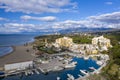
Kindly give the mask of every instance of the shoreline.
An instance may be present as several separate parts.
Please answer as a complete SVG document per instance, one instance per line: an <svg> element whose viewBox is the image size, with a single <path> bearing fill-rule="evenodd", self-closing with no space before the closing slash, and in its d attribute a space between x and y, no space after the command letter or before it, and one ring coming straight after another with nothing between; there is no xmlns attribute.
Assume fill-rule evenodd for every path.
<svg viewBox="0 0 120 80"><path fill-rule="evenodd" d="M15 50L15 46L8 46L12 48L12 51L9 52L4 55L0 56L0 58L4 58L4 57L9 55L12 54Z"/></svg>
<svg viewBox="0 0 120 80"><path fill-rule="evenodd" d="M14 50L10 53L4 56L0 57L0 67L4 67L5 63L6 64L14 63L27 61L33 60L33 56L32 55L34 52L34 50L33 50L31 45L27 46L21 45L23 46L14 46ZM27 52L27 49L29 49L29 52Z"/></svg>
<svg viewBox="0 0 120 80"><path fill-rule="evenodd" d="M12 48L12 51L2 56L0 56L0 68L3 68L5 64L17 63L20 62L29 61L33 60L34 56L32 54L36 52L33 50L33 48L32 44L35 40L35 36L33 39L23 44L11 46L8 46Z"/></svg>
<svg viewBox="0 0 120 80"><path fill-rule="evenodd" d="M6 57L5 56L8 56L9 54L12 54L15 51L15 49L17 46L24 46L25 44L32 44L35 41L35 38L36 36L31 39L32 39L26 42L24 42L17 44L16 45L14 44L14 45L6 46L6 45L3 45L2 47L11 47L12 49L12 50L2 54L6 54L1 56L0 56L0 58ZM1 46L0 47L1 47Z"/></svg>

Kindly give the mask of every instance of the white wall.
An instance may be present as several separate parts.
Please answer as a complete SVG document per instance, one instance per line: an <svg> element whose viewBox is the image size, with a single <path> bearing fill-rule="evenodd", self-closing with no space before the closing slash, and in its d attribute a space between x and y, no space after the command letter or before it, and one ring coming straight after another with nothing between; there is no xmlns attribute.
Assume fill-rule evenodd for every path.
<svg viewBox="0 0 120 80"><path fill-rule="evenodd" d="M33 65L33 61L29 61L25 62L22 62L10 64L6 64L4 67L4 68L7 72L7 70L14 70L15 69L20 70L18 69L22 70L28 67Z"/></svg>

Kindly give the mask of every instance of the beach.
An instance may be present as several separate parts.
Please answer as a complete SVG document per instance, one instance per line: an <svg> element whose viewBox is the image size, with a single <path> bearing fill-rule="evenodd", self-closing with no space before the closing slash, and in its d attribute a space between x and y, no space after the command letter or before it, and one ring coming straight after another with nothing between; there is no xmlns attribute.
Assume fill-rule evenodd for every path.
<svg viewBox="0 0 120 80"><path fill-rule="evenodd" d="M25 45L13 46L13 52L9 53L9 54L2 57L0 57L0 68L4 67L5 64L8 64L20 62L29 61L33 60L34 56L32 54L36 52L34 51L31 44L28 45Z"/></svg>

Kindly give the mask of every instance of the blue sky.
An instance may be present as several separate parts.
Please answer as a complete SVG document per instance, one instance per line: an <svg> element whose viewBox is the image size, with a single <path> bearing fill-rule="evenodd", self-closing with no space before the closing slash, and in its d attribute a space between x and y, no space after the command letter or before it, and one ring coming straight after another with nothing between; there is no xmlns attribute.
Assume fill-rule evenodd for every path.
<svg viewBox="0 0 120 80"><path fill-rule="evenodd" d="M120 0L11 0L0 0L0 33L12 33L31 32L37 32L41 31L45 32L52 31L57 31L63 29L71 28L84 27L94 28L99 27L119 28L120 28Z"/></svg>

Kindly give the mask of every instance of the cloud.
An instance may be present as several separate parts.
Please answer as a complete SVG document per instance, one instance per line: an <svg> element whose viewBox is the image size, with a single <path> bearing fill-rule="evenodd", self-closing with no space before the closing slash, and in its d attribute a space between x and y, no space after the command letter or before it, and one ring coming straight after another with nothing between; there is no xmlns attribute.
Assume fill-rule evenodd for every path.
<svg viewBox="0 0 120 80"><path fill-rule="evenodd" d="M83 20L67 20L59 22L53 22L50 24L26 24L14 23L10 23L0 24L0 33L8 33L17 32L15 33L24 32L41 32L39 31L45 32L58 31L62 29L75 28L81 27L81 28L85 27L90 28L119 28L120 30L120 12L112 12L114 13L109 13L96 16L90 16ZM24 18L28 20L32 18L30 17L30 18L28 17L26 18ZM39 17L37 17L37 20L39 20ZM33 17L32 17L33 19L35 18ZM36 16L35 19L36 21Z"/></svg>
<svg viewBox="0 0 120 80"><path fill-rule="evenodd" d="M105 24L100 23L100 22L88 20L76 20L78 21L72 20L66 20L66 21L55 23L52 25L53 28L60 29L75 28L81 27L82 29L82 27L93 28L99 28L105 26Z"/></svg>
<svg viewBox="0 0 120 80"><path fill-rule="evenodd" d="M106 23L112 24L116 24L120 23L120 12L114 12L112 13L103 14L98 16L93 16L87 17L90 19L95 20Z"/></svg>
<svg viewBox="0 0 120 80"><path fill-rule="evenodd" d="M110 5L114 4L112 3L114 2L105 2L105 4Z"/></svg>
<svg viewBox="0 0 120 80"><path fill-rule="evenodd" d="M2 8L6 10L7 11L16 12L31 13L37 13L35 14L42 13L48 13L48 12L52 13L56 13L64 11L71 9L74 9L72 8L78 4L71 2L71 0L12 0L14 1L8 0L0 0L0 6L1 4L0 8Z"/></svg>
<svg viewBox="0 0 120 80"><path fill-rule="evenodd" d="M16 33L25 31L28 32L34 32L36 28L37 29L42 28L39 26L41 25L37 26L33 24L26 24L12 23L4 23L6 24L1 24L0 27L0 33L3 33L1 32L6 33L10 33L15 32Z"/></svg>
<svg viewBox="0 0 120 80"><path fill-rule="evenodd" d="M68 20L56 23L53 24L52 27L58 29L74 28L81 27L96 28L103 28L101 27L106 28L119 28L120 30L120 12L112 12L114 13L109 13L96 16L90 16L83 20Z"/></svg>
<svg viewBox="0 0 120 80"><path fill-rule="evenodd" d="M5 24L0 24L0 33L19 33L26 32L24 33L29 32L52 32L55 30L49 25L45 25L39 24L35 25L37 24L27 24L13 23L3 23Z"/></svg>
<svg viewBox="0 0 120 80"><path fill-rule="evenodd" d="M0 17L0 21L8 21L8 19L6 18Z"/></svg>
<svg viewBox="0 0 120 80"><path fill-rule="evenodd" d="M56 19L56 17L52 16L40 17L36 17L25 15L20 17L22 18L21 19L26 21L27 20L33 20L44 21L49 22L57 20Z"/></svg>

